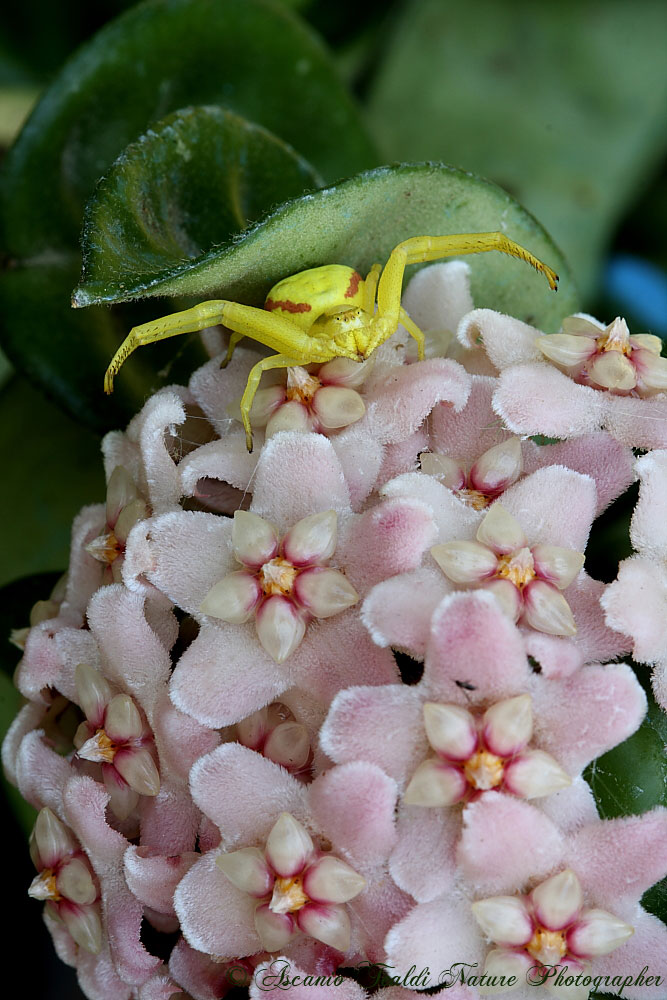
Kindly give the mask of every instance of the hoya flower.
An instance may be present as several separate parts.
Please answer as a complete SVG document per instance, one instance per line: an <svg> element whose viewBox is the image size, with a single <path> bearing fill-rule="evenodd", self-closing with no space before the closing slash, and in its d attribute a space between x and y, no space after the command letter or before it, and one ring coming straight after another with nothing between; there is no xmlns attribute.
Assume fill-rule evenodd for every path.
<svg viewBox="0 0 667 1000"><path fill-rule="evenodd" d="M484 971L489 978L515 975L519 982L543 982L554 995L570 1000L588 1000L590 984L558 987L554 984L555 974L549 974L549 967L566 966L569 974L589 971L591 959L607 955L624 944L634 932L634 928L607 910L586 908L582 886L574 871L566 869L536 886L528 895L498 896L480 900L472 904L473 913L484 935L496 945L486 956ZM492 985L478 988L481 996L509 991Z"/></svg>
<svg viewBox="0 0 667 1000"><path fill-rule="evenodd" d="M66 583L66 576L62 575L56 583L49 597L45 600L38 600L32 607L29 614L29 623L28 627L14 628L10 631L9 641L23 652L31 628L57 617L65 595Z"/></svg>
<svg viewBox="0 0 667 1000"><path fill-rule="evenodd" d="M146 502L139 494L136 486L128 472L123 466L116 466L108 482L106 504L106 519L103 531L85 546L87 552L95 559L104 565L103 583L122 582L122 565L127 537L132 527L147 516L148 510Z"/></svg>
<svg viewBox="0 0 667 1000"><path fill-rule="evenodd" d="M534 749L528 749L533 729L532 698L525 694L494 703L479 717L455 704L427 702L423 706L424 726L428 742L436 753L420 765L406 788L404 800L408 805L438 806L451 805L493 788L502 789L524 798L535 798L550 794L571 785L571 778L550 754Z"/></svg>
<svg viewBox="0 0 667 1000"><path fill-rule="evenodd" d="M665 530L664 500L667 489L667 450L649 452L637 460L635 468L640 484L639 498L631 521L630 534L636 554L619 565L618 579L607 587L601 599L610 626L632 637L634 644L633 656L637 661L654 664L652 680L657 700L667 709L667 534Z"/></svg>
<svg viewBox="0 0 667 1000"><path fill-rule="evenodd" d="M235 511L231 541L235 558L245 568L227 575L212 587L199 608L205 614L233 624L241 624L254 616L260 644L276 663L282 663L291 655L302 641L309 619L335 616L358 602L359 596L342 572L327 566L336 548L338 517L333 509L302 518L280 540L275 526L252 512Z"/></svg>
<svg viewBox="0 0 667 1000"><path fill-rule="evenodd" d="M63 924L75 942L87 951L97 955L102 945L102 931L99 908L99 893L87 858L70 832L50 809L45 807L38 814L30 844L31 856L38 871L27 892L32 898L45 902L51 918Z"/></svg>
<svg viewBox="0 0 667 1000"><path fill-rule="evenodd" d="M360 364L345 358L339 358L318 366L309 366L310 370L299 366L288 368L278 384L257 390L250 413L252 427L264 428L267 439L280 430L311 431L326 433L348 426L359 420L365 414L365 404L357 389L368 375L368 363Z"/></svg>
<svg viewBox="0 0 667 1000"><path fill-rule="evenodd" d="M591 317L575 316L565 323L568 333L544 336L540 331L517 320L486 309L476 309L463 318L458 331L459 341L471 348L483 346L489 359L501 373L494 397L494 409L512 433L567 438L605 429L620 442L633 447L660 448L667 445L667 403L666 360L659 357L659 339L648 335L631 336L624 322L619 319L606 328Z"/></svg>
<svg viewBox="0 0 667 1000"><path fill-rule="evenodd" d="M385 485L380 493L388 498L419 499L430 507L438 529L438 544L419 568L376 584L363 602L362 617L376 642L401 649L420 660L424 654L431 615L443 597L454 589L481 587L494 593L510 615L525 624L524 634L528 652L538 657L544 668L558 670L558 659L576 653L580 663L610 659L628 650L629 640L606 626L599 600L605 585L587 576L579 567L597 504L595 484L591 478L562 466L552 465L537 469L505 490L501 499L481 512L464 503L434 477L420 473L405 473ZM492 514L500 503L500 513ZM576 648L567 653L568 644ZM487 538L486 525L492 530Z"/></svg>
<svg viewBox="0 0 667 1000"><path fill-rule="evenodd" d="M75 679L77 690L77 699L86 716L86 721L81 723L74 738L78 759L101 765L104 783L110 796L110 806L119 819L125 819L135 808L141 795L154 797L159 792L160 780L152 731L133 699L125 693L113 694L111 687L99 672L87 664L79 664L76 669Z"/></svg>
<svg viewBox="0 0 667 1000"><path fill-rule="evenodd" d="M388 960L400 973L414 966L450 970L450 980L456 981L456 970L466 963L466 977L477 975L478 981L469 985L474 997L501 993L509 998L543 1000L555 995L567 1000L588 998L594 976L608 976L607 990L624 986L622 995L630 1000L662 1000L665 984L628 986L626 976L633 978L646 966L662 978L667 950L667 927L640 906L641 894L667 871L667 811L659 808L640 816L605 821L594 817L566 836L545 819L543 856L539 862L514 848L511 833L503 845L511 867L499 870L494 890L463 888L417 905L389 931L386 942ZM543 967L556 963L570 967L570 974L590 975L584 991L573 991L573 985L554 991L555 978L543 976ZM478 984L484 966L491 976L517 976L514 988L489 990ZM476 830L478 852L494 853L497 829L490 826L482 839ZM482 799L467 809L484 813L488 799Z"/></svg>
<svg viewBox="0 0 667 1000"><path fill-rule="evenodd" d="M334 855L317 849L307 830L290 813L282 813L269 833L264 850L253 847L217 855L216 864L233 885L257 901L254 916L255 928L264 948L270 952L283 949L299 930L341 952L346 952L350 944L350 920L344 904L355 898L366 886L365 880L348 864Z"/></svg>
<svg viewBox="0 0 667 1000"><path fill-rule="evenodd" d="M606 432L591 433L572 440L541 446L528 439L520 439L504 428L492 406L493 395L498 385L498 379L474 374L468 403L459 413L446 406L435 407L429 421L428 451L419 455L421 471L433 476L455 493L459 499L478 509L483 509L500 497L519 479L545 466L560 465L590 476L595 482L597 493L597 512L601 512L631 484L633 476L633 456L630 448L618 442ZM395 472L414 471L414 455L409 464Z"/></svg>
<svg viewBox="0 0 667 1000"><path fill-rule="evenodd" d="M584 554L569 548L538 544L530 546L520 524L497 502L485 516L476 533L476 541L453 541L434 546L431 554L447 577L458 585L481 586L493 593L503 609L513 621L520 621L540 631L555 635L575 635L576 627L570 607L561 592L571 584L583 566Z"/></svg>
<svg viewBox="0 0 667 1000"><path fill-rule="evenodd" d="M222 846L203 855L179 883L174 899L183 934L192 947L206 954L238 958L288 948L289 956L304 955L303 945L313 938L321 949L345 954L366 956L373 961L381 955L381 938L398 914L406 912L406 898L387 878L383 868L395 841L394 816L396 784L374 765L358 762L328 771L306 786L279 766L247 748L229 742L198 761L191 771L191 787L194 800L221 832Z"/></svg>
<svg viewBox="0 0 667 1000"><path fill-rule="evenodd" d="M667 390L667 360L660 357L662 342L658 336L646 334L631 335L625 320L619 317L605 327L585 315L574 315L563 320L562 333L538 338L537 345L543 355L577 382L618 394L632 394L645 397Z"/></svg>
<svg viewBox="0 0 667 1000"><path fill-rule="evenodd" d="M139 583L145 578L199 623L199 633L182 654L170 682L172 703L205 725L217 728L239 722L278 697L289 688L301 688L323 702L358 676L361 668L368 683L388 683L398 676L392 655L374 644L360 620L351 590L363 597L374 583L418 564L426 547L435 540L431 512L419 501L399 499L380 504L359 515L352 513L347 485L331 442L322 436L282 432L263 447L255 475L251 517L228 518L197 512L171 512L144 523L142 536L137 532L128 562ZM215 587L221 580L226 610L214 605ZM237 600L232 623L216 616L221 609L229 618L230 596ZM234 551L235 535L246 565L240 572ZM331 554L336 567L325 565Z"/></svg>
<svg viewBox="0 0 667 1000"><path fill-rule="evenodd" d="M535 672L528 661L522 635L489 594L479 591L447 595L431 618L422 680L414 686L350 687L336 695L320 735L322 750L339 765L362 759L381 767L399 786L398 843L390 858L390 873L400 887L422 902L450 891L457 878L492 892L530 858L534 868L549 864L555 836L546 816L557 818L560 829L573 830L597 815L589 788L579 776L585 765L636 731L646 711L646 698L631 669L623 664L579 666L561 655L559 676Z"/></svg>

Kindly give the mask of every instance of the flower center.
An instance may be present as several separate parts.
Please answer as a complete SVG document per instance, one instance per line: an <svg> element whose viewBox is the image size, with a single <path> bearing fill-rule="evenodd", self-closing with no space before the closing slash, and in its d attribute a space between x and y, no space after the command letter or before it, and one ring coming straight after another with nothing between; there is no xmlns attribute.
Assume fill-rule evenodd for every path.
<svg viewBox="0 0 667 1000"><path fill-rule="evenodd" d="M470 489L467 488L456 491L458 497L467 505L476 510L480 510L484 509L491 503L492 497L478 490Z"/></svg>
<svg viewBox="0 0 667 1000"><path fill-rule="evenodd" d="M110 566L120 554L122 550L122 546L112 531L99 536L86 545L85 549L95 559Z"/></svg>
<svg viewBox="0 0 667 1000"><path fill-rule="evenodd" d="M526 946L526 950L539 962L546 966L557 965L567 951L567 946L564 932L548 930L538 927L535 931L531 940Z"/></svg>
<svg viewBox="0 0 667 1000"><path fill-rule="evenodd" d="M56 902L62 898L56 886L56 876L52 869L45 869L34 878L28 890L29 896L39 900L48 900Z"/></svg>
<svg viewBox="0 0 667 1000"><path fill-rule="evenodd" d="M499 558L496 576L509 579L518 589L522 589L528 583L536 577L533 557L529 548L523 547L515 552Z"/></svg>
<svg viewBox="0 0 667 1000"><path fill-rule="evenodd" d="M303 881L301 876L287 878L279 877L275 880L272 897L268 907L275 913L282 914L298 911L310 900L303 890Z"/></svg>
<svg viewBox="0 0 667 1000"><path fill-rule="evenodd" d="M502 758L486 750L481 750L469 758L465 763L463 769L468 782L475 788L481 790L488 790L502 784L504 767Z"/></svg>
<svg viewBox="0 0 667 1000"><path fill-rule="evenodd" d="M98 729L94 736L87 740L80 748L77 753L79 757L96 763L112 763L116 753L117 747L103 729Z"/></svg>
<svg viewBox="0 0 667 1000"><path fill-rule="evenodd" d="M303 367L297 366L288 368L287 375L286 396L288 400L295 400L306 405L311 402L315 394L322 384L319 379L312 375Z"/></svg>
<svg viewBox="0 0 667 1000"><path fill-rule="evenodd" d="M617 351L627 356L632 354L629 331L625 323L612 323L608 329L596 339L598 350L604 352L612 351Z"/></svg>
<svg viewBox="0 0 667 1000"><path fill-rule="evenodd" d="M288 596L291 592L298 572L292 563L280 557L276 557L263 565L259 573L260 583L266 596L279 595Z"/></svg>

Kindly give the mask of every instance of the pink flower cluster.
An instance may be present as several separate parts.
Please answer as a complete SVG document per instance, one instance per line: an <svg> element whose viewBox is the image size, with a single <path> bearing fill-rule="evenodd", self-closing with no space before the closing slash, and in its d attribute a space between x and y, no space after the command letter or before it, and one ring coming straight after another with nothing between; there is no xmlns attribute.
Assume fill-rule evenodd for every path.
<svg viewBox="0 0 667 1000"><path fill-rule="evenodd" d="M466 265L455 262L421 270L405 292L405 307L428 335L427 361L415 361L402 328L359 370L348 362L288 371L285 382L264 386L254 402L255 451L249 456L235 407L257 353L243 346L224 370L215 356L189 382L157 393L127 428L104 439L108 501L83 510L74 523L69 573L13 638L25 650L15 680L26 701L3 745L6 774L39 812L31 849L37 872L28 892L40 902L59 957L74 967L90 1000L216 1000L241 983L255 999L286 987L270 970L288 969L291 1000L362 1000L370 994L344 971L365 962L390 967L378 1000L401 1000L450 977L449 1000L506 993L516 1000L586 1000L598 980L649 971L663 983L623 987L627 1000L663 1000L667 989L667 929L639 903L644 891L667 873L667 809L619 819L600 819L582 769L639 729L647 699L624 655L656 665L656 696L667 703L667 532L661 510L667 488L667 400L664 368L655 337L630 335L622 319L605 326L588 317L570 317L552 337L508 316L472 307ZM586 542L594 520L638 475L641 483L631 534L637 553L620 565L618 580L607 587L584 570ZM144 925L176 944L160 958L145 947ZM653 449L636 461L632 449Z"/></svg>

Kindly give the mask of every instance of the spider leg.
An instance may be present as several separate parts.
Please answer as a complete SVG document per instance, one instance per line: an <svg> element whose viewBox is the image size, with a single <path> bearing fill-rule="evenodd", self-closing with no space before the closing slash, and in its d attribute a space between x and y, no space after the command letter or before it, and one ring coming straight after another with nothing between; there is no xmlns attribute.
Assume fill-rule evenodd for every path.
<svg viewBox="0 0 667 1000"><path fill-rule="evenodd" d="M249 414L263 372L272 369L293 367L305 364L304 358L294 358L280 353L260 360L254 365L249 374L247 382L240 404L241 415L246 434L246 443L248 452L252 452L253 447L252 440L252 431Z"/></svg>
<svg viewBox="0 0 667 1000"><path fill-rule="evenodd" d="M419 328L412 320L402 306L399 313L400 321L406 329L410 335L417 343L418 355L419 360L423 361L425 356L424 352L425 344L425 338L423 333Z"/></svg>
<svg viewBox="0 0 667 1000"><path fill-rule="evenodd" d="M226 302L222 300L210 300L187 310L169 315L133 328L116 352L106 372L104 380L104 391L108 394L113 391L113 381L125 361L138 347L157 342L173 336L205 329L221 322Z"/></svg>
<svg viewBox="0 0 667 1000"><path fill-rule="evenodd" d="M245 336L245 334L234 330L231 335L229 340L227 353L226 356L220 364L220 368L223 369L227 367L231 359L236 346Z"/></svg>
<svg viewBox="0 0 667 1000"><path fill-rule="evenodd" d="M373 316L375 311L375 298L378 282L382 271L382 267L379 263L375 263L371 268L365 280L364 303L364 310L368 315Z"/></svg>
<svg viewBox="0 0 667 1000"><path fill-rule="evenodd" d="M378 314L389 321L392 334L400 320L400 302L405 268L408 264L432 261L446 257L485 252L496 250L525 261L545 276L551 288L556 290L558 277L553 270L539 260L527 250L500 232L488 233L459 234L433 237L421 236L404 241L393 250L379 280L377 293L378 301Z"/></svg>

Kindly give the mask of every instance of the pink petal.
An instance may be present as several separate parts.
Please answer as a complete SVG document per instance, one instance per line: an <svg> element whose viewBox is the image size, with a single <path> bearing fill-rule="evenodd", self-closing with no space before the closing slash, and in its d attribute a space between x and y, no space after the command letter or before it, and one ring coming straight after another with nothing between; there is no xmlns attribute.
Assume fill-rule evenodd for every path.
<svg viewBox="0 0 667 1000"><path fill-rule="evenodd" d="M391 445L385 445L381 468L377 476L377 484L381 486L394 478L406 473L412 473L418 471L418 455L429 448L429 440L426 425L424 425L404 440Z"/></svg>
<svg viewBox="0 0 667 1000"><path fill-rule="evenodd" d="M617 439L623 443L634 447L652 449L667 449L667 396L664 392L650 398L640 399L628 397L607 395L606 420L606 428Z"/></svg>
<svg viewBox="0 0 667 1000"><path fill-rule="evenodd" d="M604 616L601 612L600 601L605 589L604 584L587 576L583 571L567 590L567 599L575 618L577 629L576 642L585 661L607 661L631 651L632 640L610 628L605 624Z"/></svg>
<svg viewBox="0 0 667 1000"><path fill-rule="evenodd" d="M212 586L228 572L237 568L231 550L232 522L226 518L204 513L181 511L167 514L149 522L150 538L151 565L146 574L149 580L185 611L197 615L202 601Z"/></svg>
<svg viewBox="0 0 667 1000"><path fill-rule="evenodd" d="M636 461L635 468L640 480L640 489L639 498L633 514L631 526L631 537L634 547L644 555L657 560L667 560L667 531L664 518L660 516L660 505L667 491L667 451L655 451L644 455Z"/></svg>
<svg viewBox="0 0 667 1000"><path fill-rule="evenodd" d="M521 364L502 372L494 398L494 409L513 433L531 435L542 434L552 437L564 438L594 432L604 425L607 406L606 393L575 383L567 376L548 364Z"/></svg>
<svg viewBox="0 0 667 1000"><path fill-rule="evenodd" d="M282 532L302 518L315 512L333 509L340 513L350 511L349 493L339 462L329 440L320 435L304 436L298 433L285 432L269 440L262 451L257 467L254 487L252 508L256 513L273 521Z"/></svg>
<svg viewBox="0 0 667 1000"><path fill-rule="evenodd" d="M159 514L177 505L181 495L180 477L177 468L166 447L165 432L171 425L178 425L184 422L186 414L183 402L176 394L166 389L149 398L139 416L139 441L144 464L150 502L154 514Z"/></svg>
<svg viewBox="0 0 667 1000"><path fill-rule="evenodd" d="M320 732L320 743L325 753L338 764L362 759L377 765L401 784L411 773L427 752L422 723L421 699L416 690L397 684L383 687L354 687L341 691L334 700Z"/></svg>
<svg viewBox="0 0 667 1000"><path fill-rule="evenodd" d="M17 785L22 797L37 809L47 806L58 816L62 818L62 797L65 784L72 776L74 772L69 762L50 748L44 740L44 734L40 729L26 735L21 742L16 759L16 771Z"/></svg>
<svg viewBox="0 0 667 1000"><path fill-rule="evenodd" d="M540 746L554 755L561 765L576 773L592 760L626 739L639 727L646 710L646 699L632 669L624 664L609 664L605 666L587 665L572 676L564 679L556 687L548 682L534 690L534 708Z"/></svg>
<svg viewBox="0 0 667 1000"><path fill-rule="evenodd" d="M105 922L115 964L124 981L132 985L141 985L160 963L146 951L140 939L142 906L129 891L122 873L122 860L128 844L124 837L106 824L105 815L108 796L102 785L87 777L74 777L67 784L63 797L66 819L88 853L90 861L100 881Z"/></svg>
<svg viewBox="0 0 667 1000"><path fill-rule="evenodd" d="M98 1000L129 1000L132 994L131 988L119 978L116 968L107 948L97 955L79 951L77 957L77 977L82 990L90 997L94 997Z"/></svg>
<svg viewBox="0 0 667 1000"><path fill-rule="evenodd" d="M603 821L584 827L568 844L569 861L579 876L590 903L612 911L621 899L636 900L648 888L664 876L667 869L667 809L657 808L642 815Z"/></svg>
<svg viewBox="0 0 667 1000"><path fill-rule="evenodd" d="M346 852L353 864L357 862L361 866L378 864L387 858L395 843L394 812L397 795L396 783L377 767L369 763L360 761L337 766L316 780L309 787L309 799L313 817L338 850ZM359 822L359 816L364 816L364 823Z"/></svg>
<svg viewBox="0 0 667 1000"><path fill-rule="evenodd" d="M222 745L196 763L191 771L191 786L193 798L199 807L221 830L226 849L264 842L280 813L288 812L301 821L305 814L305 790L303 784L278 765L249 749L233 742Z"/></svg>
<svg viewBox="0 0 667 1000"><path fill-rule="evenodd" d="M170 686L170 696L176 707L205 725L217 728L238 722L280 694L290 683L289 675L262 650L257 640L254 623L243 625L229 625L225 623L210 625L204 622L197 637L181 657L173 673ZM252 671L246 668L251 661Z"/></svg>
<svg viewBox="0 0 667 1000"><path fill-rule="evenodd" d="M362 607L361 618L376 644L384 647L395 646L421 659L425 654L431 618L436 607L451 589L451 585L439 570L427 566L386 580L372 588Z"/></svg>
<svg viewBox="0 0 667 1000"><path fill-rule="evenodd" d="M608 433L601 431L583 435L579 438L526 450L525 471L529 473L540 467L553 464L563 466L592 477L595 481L597 492L597 514L603 510L630 485L633 479L633 458L631 449L612 438Z"/></svg>
<svg viewBox="0 0 667 1000"><path fill-rule="evenodd" d="M408 892L419 902L428 902L449 891L454 882L456 871L456 847L461 831L460 815L457 810L443 809L423 809L418 806L400 806L397 826L398 842L390 857L390 872L399 887Z"/></svg>
<svg viewBox="0 0 667 1000"><path fill-rule="evenodd" d="M664 657L667 646L667 573L661 564L638 557L631 557L620 564L617 579L604 590L601 600L607 622L613 629L631 636L634 643L633 656L640 662L656 662Z"/></svg>
<svg viewBox="0 0 667 1000"><path fill-rule="evenodd" d="M17 756L23 738L29 733L38 728L45 712L45 706L38 702L29 702L21 708L9 727L2 743L2 765L8 780L15 786L18 782L16 770Z"/></svg>
<svg viewBox="0 0 667 1000"><path fill-rule="evenodd" d="M216 440L202 445L179 463L179 470L184 496L198 496L198 485L201 481L212 480L220 486L228 483L230 487L245 491L251 482L256 467L258 450L257 437L254 453L248 453L243 429L239 426L237 430L228 432L221 440ZM229 489L230 498L234 496L233 489ZM238 505L238 501L230 509Z"/></svg>
<svg viewBox="0 0 667 1000"><path fill-rule="evenodd" d="M597 505L597 496L594 482L590 477L560 466L554 465L539 469L506 490L502 497L502 505L520 521L530 545L537 543L560 546L578 551L584 550ZM567 516L563 516L563 497L567 497Z"/></svg>
<svg viewBox="0 0 667 1000"><path fill-rule="evenodd" d="M423 551L436 540L435 528L430 509L418 500L391 499L381 503L358 517L341 532L341 539L336 556L336 562L359 592L364 592L372 585L388 577L414 569L420 564Z"/></svg>
<svg viewBox="0 0 667 1000"><path fill-rule="evenodd" d="M371 436L367 428L360 425L355 425L332 438L332 445L339 462L349 490L352 509L358 511L377 481L382 463L384 450L381 444Z"/></svg>
<svg viewBox="0 0 667 1000"><path fill-rule="evenodd" d="M195 864L177 886L174 896L174 908L179 919L184 937L193 948L211 955L242 957L261 951L262 946L254 927L254 913L258 901L234 887L216 865L216 852L210 851Z"/></svg>
<svg viewBox="0 0 667 1000"><path fill-rule="evenodd" d="M529 361L539 360L542 356L537 345L538 330L512 317L487 309L475 309L464 316L458 328L457 334L459 342L469 348L477 346L481 342L492 363L500 370Z"/></svg>
<svg viewBox="0 0 667 1000"><path fill-rule="evenodd" d="M466 407L459 413L454 413L450 407L442 406L436 407L431 416L431 434L433 450L457 460L469 468L480 455L505 440L509 435L502 427L490 404L498 379L475 375L472 379L471 390Z"/></svg>
<svg viewBox="0 0 667 1000"><path fill-rule="evenodd" d="M192 852L170 856L153 854L150 848L130 845L124 856L124 872L130 890L142 903L161 913L174 915L173 896L177 884L198 859L199 855Z"/></svg>
<svg viewBox="0 0 667 1000"><path fill-rule="evenodd" d="M487 950L467 901L459 901L453 897L444 896L435 901L418 905L402 920L391 929L386 939L387 961L396 968L396 975L405 975L414 965L418 970L428 966L430 970L448 970L456 963L479 964L480 970ZM447 934L442 934L442 928L447 928Z"/></svg>
<svg viewBox="0 0 667 1000"><path fill-rule="evenodd" d="M423 331L427 331L446 328L454 331L460 319L474 307L470 291L470 269L466 261L457 261L437 262L421 269L411 278L403 294L402 303L409 315Z"/></svg>
<svg viewBox="0 0 667 1000"><path fill-rule="evenodd" d="M470 377L456 361L440 358L434 358L415 365L397 367L370 392L366 394L368 421L374 436L383 443L392 443L403 439L415 431L436 405L443 402L451 403L456 411L461 410L467 401L470 388Z"/></svg>
<svg viewBox="0 0 667 1000"><path fill-rule="evenodd" d="M472 701L496 700L512 694L526 682L529 669L520 633L502 612L493 597L481 591L470 593L455 593L445 598L434 614L424 670L424 689L434 701L458 700L461 689L457 682L463 683ZM489 635L494 637L493 643L489 643Z"/></svg>
<svg viewBox="0 0 667 1000"><path fill-rule="evenodd" d="M219 355L206 364L197 369L190 380L189 388L194 398L218 432L222 437L228 431L230 419L228 409L230 400L240 399L246 384L250 370L259 359L258 352L244 346L238 346L227 368L221 369L220 364L223 356Z"/></svg>
<svg viewBox="0 0 667 1000"><path fill-rule="evenodd" d="M459 860L467 877L479 893L492 894L510 892L530 879L535 879L548 875L563 855L564 845L558 830L538 809L528 803L498 792L487 792L463 810L463 832L459 848Z"/></svg>
<svg viewBox="0 0 667 1000"><path fill-rule="evenodd" d="M217 1000L224 995L231 984L230 975L230 966L226 963L214 962L208 955L194 949L181 937L173 948L169 960L169 970L174 980L192 996L202 1000Z"/></svg>
<svg viewBox="0 0 667 1000"><path fill-rule="evenodd" d="M420 501L430 508L438 530L438 543L473 537L481 518L479 513L464 503L448 489L431 476L421 473L407 473L384 485L382 489L382 496L397 500L401 498L409 502Z"/></svg>

